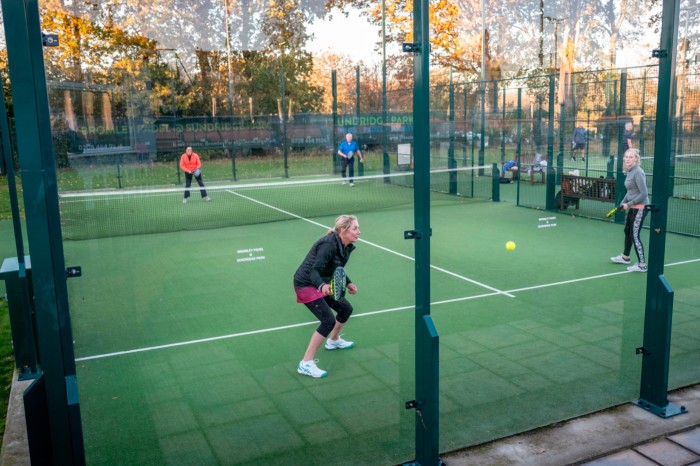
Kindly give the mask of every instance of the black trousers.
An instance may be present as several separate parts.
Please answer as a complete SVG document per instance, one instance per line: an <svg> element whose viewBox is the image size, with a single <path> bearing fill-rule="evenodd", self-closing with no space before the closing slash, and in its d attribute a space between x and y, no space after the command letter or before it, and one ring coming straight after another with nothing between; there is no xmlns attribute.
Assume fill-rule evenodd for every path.
<svg viewBox="0 0 700 466"><path fill-rule="evenodd" d="M342 177L345 178L346 176L346 170L348 166L349 168L349 181L353 183L354 171L354 162L355 158L353 155L353 158L349 159L345 157L342 157L341 163Z"/></svg>
<svg viewBox="0 0 700 466"><path fill-rule="evenodd" d="M198 184L202 189L200 191L202 199L207 196L206 190L204 189L204 185L201 174L195 177ZM191 186L194 175L190 173L185 173L186 183L186 188L189 188ZM190 197L190 190L186 189L184 195L184 199Z"/></svg>

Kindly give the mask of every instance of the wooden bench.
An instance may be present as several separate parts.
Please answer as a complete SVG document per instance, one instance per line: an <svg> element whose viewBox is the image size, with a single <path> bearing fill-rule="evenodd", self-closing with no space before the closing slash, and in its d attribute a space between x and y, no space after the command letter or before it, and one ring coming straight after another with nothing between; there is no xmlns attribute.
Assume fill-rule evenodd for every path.
<svg viewBox="0 0 700 466"><path fill-rule="evenodd" d="M534 184L535 175L540 172L541 176L541 181L544 185L546 181L546 167L535 167L535 156L534 152L529 154L523 154L518 157L518 163L512 167L509 168L505 171L511 173L511 178L513 181L517 180L522 172L528 172L530 179L530 184Z"/></svg>
<svg viewBox="0 0 700 466"><path fill-rule="evenodd" d="M579 203L580 199L586 199L604 202L616 202L616 180L611 178L601 178L586 177L569 174L561 175L561 191L558 193L556 201L561 211L572 205L579 210Z"/></svg>

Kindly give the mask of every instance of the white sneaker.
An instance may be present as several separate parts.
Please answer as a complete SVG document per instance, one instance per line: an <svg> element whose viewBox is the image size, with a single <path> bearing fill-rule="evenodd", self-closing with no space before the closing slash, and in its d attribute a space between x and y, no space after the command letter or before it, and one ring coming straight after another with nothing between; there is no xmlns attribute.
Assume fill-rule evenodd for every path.
<svg viewBox="0 0 700 466"><path fill-rule="evenodd" d="M346 341L339 336L337 340L328 339L325 344L325 348L329 350L340 349L348 349L354 347L354 342Z"/></svg>
<svg viewBox="0 0 700 466"><path fill-rule="evenodd" d="M183 198L182 201L183 204L185 204L189 201L188 200L187 198Z"/></svg>
<svg viewBox="0 0 700 466"><path fill-rule="evenodd" d="M610 258L610 260L614 263L625 264L627 265L631 263L629 258L624 258L620 253L620 255L613 257Z"/></svg>
<svg viewBox="0 0 700 466"><path fill-rule="evenodd" d="M351 182L348 184L352 187L353 187L356 185L352 182Z"/></svg>
<svg viewBox="0 0 700 466"><path fill-rule="evenodd" d="M347 183L347 181L342 181L342 185L346 185Z"/></svg>
<svg viewBox="0 0 700 466"><path fill-rule="evenodd" d="M211 198L208 196L207 196L203 198L205 202L206 201L208 202L211 201Z"/></svg>
<svg viewBox="0 0 700 466"><path fill-rule="evenodd" d="M628 267L627 266L627 270L631 272L640 272L644 273L647 272L647 266L640 266L638 263L632 266Z"/></svg>
<svg viewBox="0 0 700 466"><path fill-rule="evenodd" d="M321 378L327 376L327 372L317 367L316 363L318 360L305 361L301 360L297 370L299 374L306 375L316 378Z"/></svg>

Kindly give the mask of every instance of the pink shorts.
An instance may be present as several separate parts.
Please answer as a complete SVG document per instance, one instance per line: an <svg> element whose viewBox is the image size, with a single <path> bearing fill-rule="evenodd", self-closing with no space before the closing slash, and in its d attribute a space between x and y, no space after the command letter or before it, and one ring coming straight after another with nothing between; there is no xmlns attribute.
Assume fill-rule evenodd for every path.
<svg viewBox="0 0 700 466"><path fill-rule="evenodd" d="M319 290L312 286L306 286L308 287L295 288L297 298L297 302L305 304L325 297Z"/></svg>

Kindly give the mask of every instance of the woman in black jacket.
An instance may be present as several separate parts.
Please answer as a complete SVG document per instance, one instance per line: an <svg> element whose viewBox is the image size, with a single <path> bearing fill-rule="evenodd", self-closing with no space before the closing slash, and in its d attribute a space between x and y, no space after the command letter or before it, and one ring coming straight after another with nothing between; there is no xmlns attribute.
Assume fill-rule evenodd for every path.
<svg viewBox="0 0 700 466"><path fill-rule="evenodd" d="M334 229L329 231L327 235L315 242L294 275L294 286L298 302L305 304L320 321L319 327L314 331L304 356L298 367L298 373L317 378L326 376L327 372L317 367L315 357L317 350L327 337L325 348L329 350L352 348L354 343L341 339L340 332L352 313L353 309L349 301L344 298L339 302L332 298L329 284L336 267L345 267L350 255L355 248L354 243L359 239L360 231L357 217L350 215L341 215L336 220ZM347 289L350 294L357 294L357 286L347 277ZM337 316L333 315L331 309L335 311Z"/></svg>

